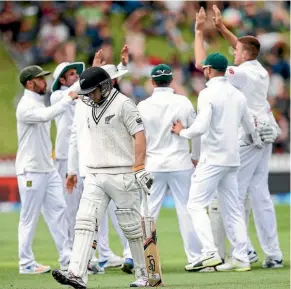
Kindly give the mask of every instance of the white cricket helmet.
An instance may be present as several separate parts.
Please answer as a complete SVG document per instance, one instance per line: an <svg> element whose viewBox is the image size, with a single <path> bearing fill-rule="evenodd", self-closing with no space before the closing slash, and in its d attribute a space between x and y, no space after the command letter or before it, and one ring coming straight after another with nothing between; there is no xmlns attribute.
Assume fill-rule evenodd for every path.
<svg viewBox="0 0 291 289"><path fill-rule="evenodd" d="M77 74L80 75L85 69L85 64L82 62L63 62L59 64L54 71L53 76L54 81L51 88L51 92L53 92L59 89L61 85L60 81L59 83L59 78L68 70L74 68L77 70Z"/></svg>
<svg viewBox="0 0 291 289"><path fill-rule="evenodd" d="M111 64L107 64L100 67L102 68L109 74L111 79L115 79L120 77L129 72L127 71L129 70L119 70L116 65Z"/></svg>

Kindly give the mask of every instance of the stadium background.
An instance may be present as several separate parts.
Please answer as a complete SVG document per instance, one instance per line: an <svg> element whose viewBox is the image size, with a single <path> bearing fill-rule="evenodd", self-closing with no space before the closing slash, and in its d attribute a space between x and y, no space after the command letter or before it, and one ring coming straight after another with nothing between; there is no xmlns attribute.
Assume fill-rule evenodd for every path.
<svg viewBox="0 0 291 289"><path fill-rule="evenodd" d="M0 212L7 212L0 215L0 224L1 232L0 243L10 249L5 250L0 267L17 272L17 228L19 201L14 165L15 155L17 148L15 109L23 91L18 81L19 71L27 65L38 64L52 72L59 62L78 60L90 65L95 51L100 48L104 50L107 63L119 63L120 50L124 44L128 44L130 51L129 74L121 80L120 85L122 91L137 102L150 96L152 89L149 79L150 71L154 65L163 62L171 65L174 70L175 79L173 86L177 92L189 96L195 107L198 93L206 85L202 74L194 68L193 47L195 15L201 5L205 7L207 16L206 31L206 42L207 52L219 51L225 54L231 63L233 59L232 50L212 26L212 6L214 2L222 11L224 22L239 36L250 34L258 37L262 45L260 60L270 73L270 86L268 98L277 121L283 132L274 145L273 153L270 163L270 188L277 206L280 240L285 254L289 255L290 153L290 1L246 1L242 2L224 1L88 1L19 1L1 1L0 6L0 149ZM172 237L180 246L171 256L182 266L184 261L179 254L183 255L177 229L174 210L163 209L158 226L164 236L160 240L161 246L170 247L165 237ZM51 256L56 256L51 239L42 221L36 239L36 253L53 263ZM289 278L284 270L278 274L262 275L264 280L256 283L256 287L248 287L241 284L245 288L285 288ZM5 269L0 277L4 284L17 288L39 288L33 283L23 283L17 287L17 283ZM179 270L165 257L167 252L162 251L163 264L169 272ZM217 282L225 285L220 288L232 288L232 282L226 282L223 273ZM170 196L164 203L164 208L172 208L173 204ZM113 247L120 251L115 236L111 231ZM51 134L53 142L56 134L53 121ZM43 253L44 246L49 246L51 251ZM179 284L167 276L169 283ZM49 93L45 98L49 106ZM251 233L254 238L254 229L252 225ZM47 83L53 83L51 77ZM239 283L244 281L234 278ZM201 284L195 279L197 286Z"/></svg>

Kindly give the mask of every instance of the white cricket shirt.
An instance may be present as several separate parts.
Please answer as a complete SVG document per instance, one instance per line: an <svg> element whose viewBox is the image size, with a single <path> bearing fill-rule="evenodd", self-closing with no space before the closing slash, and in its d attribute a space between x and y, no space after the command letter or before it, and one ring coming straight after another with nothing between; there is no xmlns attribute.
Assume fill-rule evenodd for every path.
<svg viewBox="0 0 291 289"><path fill-rule="evenodd" d="M88 151L88 129L86 117L87 105L81 100L79 98L76 102L75 113L71 129L71 133L69 142L68 163L68 174L71 175L77 174L78 170L80 177L85 177L87 169L86 166Z"/></svg>
<svg viewBox="0 0 291 289"><path fill-rule="evenodd" d="M269 75L266 69L256 60L251 60L243 63L237 67L233 66L229 66L226 72L226 76L229 82L237 88L244 94L247 101L247 105L250 112L255 118L258 121L264 122L269 120L267 111L266 110L267 94L269 83Z"/></svg>
<svg viewBox="0 0 291 289"><path fill-rule="evenodd" d="M22 174L27 171L30 172L38 172L40 173L53 171L55 169L52 158L52 146L50 136L50 121L70 107L73 102L69 96L64 97L56 104L49 107L45 107L43 97L35 92L25 89L24 94L19 103L16 110L18 142L18 149L16 159L16 175Z"/></svg>
<svg viewBox="0 0 291 289"><path fill-rule="evenodd" d="M207 162L207 164L221 166L240 166L239 145L238 134L241 123L248 134L254 133L255 127L251 116L248 111L245 97L241 92L229 83L225 77L216 77L207 82L207 87L200 92L198 99L198 114L194 123L191 127L180 132L180 136L188 139L197 136L201 135L201 149L199 162Z"/></svg>
<svg viewBox="0 0 291 289"><path fill-rule="evenodd" d="M189 149L189 144L187 140L179 137L171 132L172 124L179 119L185 127L190 127L193 123L196 117L196 114L192 104L188 98L182 95L175 94L172 88L166 87L159 87L154 89L152 96L143 101L138 104L138 108L140 112L145 129L145 133L147 142L146 163L146 170L152 172L158 172L177 171L191 169L193 166ZM192 143L192 159L199 159L200 139L198 136Z"/></svg>
<svg viewBox="0 0 291 289"><path fill-rule="evenodd" d="M73 121L75 110L75 105L71 105L64 113L59 115L55 118L57 130L57 133L55 145L55 151L56 159L67 159L68 157L69 141L71 132L71 128ZM65 86L61 86L60 90L55 91L51 95L51 105L55 104L71 91L73 90L76 85L75 83L73 88L73 86L69 87L71 88Z"/></svg>

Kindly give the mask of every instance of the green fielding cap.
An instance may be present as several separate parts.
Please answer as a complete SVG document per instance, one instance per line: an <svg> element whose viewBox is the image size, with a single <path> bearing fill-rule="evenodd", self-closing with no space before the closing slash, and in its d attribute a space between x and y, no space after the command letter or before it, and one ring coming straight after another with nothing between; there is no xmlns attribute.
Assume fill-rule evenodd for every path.
<svg viewBox="0 0 291 289"><path fill-rule="evenodd" d="M171 67L165 64L160 64L153 68L153 69L151 73L151 76L154 81L158 83L159 82L170 81L173 79L173 75Z"/></svg>
<svg viewBox="0 0 291 289"><path fill-rule="evenodd" d="M25 85L27 81L37 77L46 76L50 74L52 72L46 71L44 71L41 67L34 65L26 67L20 72L20 74L19 79L21 84L24 85Z"/></svg>
<svg viewBox="0 0 291 289"><path fill-rule="evenodd" d="M219 53L213 53L209 55L208 55L206 59L203 61L202 62L203 67L210 66L214 69L218 71L226 71L228 64L228 62L225 56Z"/></svg>

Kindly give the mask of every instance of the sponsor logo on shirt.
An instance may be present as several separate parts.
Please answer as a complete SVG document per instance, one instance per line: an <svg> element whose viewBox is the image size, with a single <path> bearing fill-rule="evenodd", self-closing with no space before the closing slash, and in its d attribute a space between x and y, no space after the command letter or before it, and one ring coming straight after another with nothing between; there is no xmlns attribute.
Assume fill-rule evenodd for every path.
<svg viewBox="0 0 291 289"><path fill-rule="evenodd" d="M136 121L139 125L140 124L142 123L142 119L140 117L136 119Z"/></svg>
<svg viewBox="0 0 291 289"><path fill-rule="evenodd" d="M27 181L26 184L27 187L32 187L32 181Z"/></svg>

